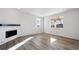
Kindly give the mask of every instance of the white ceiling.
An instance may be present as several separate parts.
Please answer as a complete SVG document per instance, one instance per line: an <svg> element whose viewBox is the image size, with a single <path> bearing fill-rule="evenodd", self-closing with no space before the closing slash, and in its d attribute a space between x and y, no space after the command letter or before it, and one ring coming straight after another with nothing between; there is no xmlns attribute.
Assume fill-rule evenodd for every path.
<svg viewBox="0 0 79 59"><path fill-rule="evenodd" d="M68 10L70 9L68 8L22 8L18 10L22 10L21 11L26 13L27 12L33 15L39 16L39 17L52 15L58 13Z"/></svg>

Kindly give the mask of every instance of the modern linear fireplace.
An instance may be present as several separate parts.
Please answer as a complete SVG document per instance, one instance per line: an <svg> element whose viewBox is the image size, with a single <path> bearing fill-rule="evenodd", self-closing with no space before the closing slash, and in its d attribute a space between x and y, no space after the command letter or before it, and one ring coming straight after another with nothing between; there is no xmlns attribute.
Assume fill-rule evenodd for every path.
<svg viewBox="0 0 79 59"><path fill-rule="evenodd" d="M16 35L17 35L17 30L9 30L11 31L6 31L6 38Z"/></svg>

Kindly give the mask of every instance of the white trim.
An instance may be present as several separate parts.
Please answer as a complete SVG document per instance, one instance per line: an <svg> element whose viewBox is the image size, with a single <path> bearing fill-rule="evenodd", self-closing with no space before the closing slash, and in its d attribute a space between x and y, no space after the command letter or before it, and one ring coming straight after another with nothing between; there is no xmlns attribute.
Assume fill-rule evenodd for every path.
<svg viewBox="0 0 79 59"><path fill-rule="evenodd" d="M26 43L28 41L32 39L34 37L30 37L21 42L10 48L7 50L15 50L19 47Z"/></svg>

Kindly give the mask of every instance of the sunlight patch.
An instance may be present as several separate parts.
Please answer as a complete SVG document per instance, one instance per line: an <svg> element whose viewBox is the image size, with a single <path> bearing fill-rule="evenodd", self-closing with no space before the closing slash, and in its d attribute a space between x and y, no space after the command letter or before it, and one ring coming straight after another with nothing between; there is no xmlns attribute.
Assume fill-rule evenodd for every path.
<svg viewBox="0 0 79 59"><path fill-rule="evenodd" d="M10 48L7 50L15 50L27 42L33 38L34 37L30 37L21 42Z"/></svg>
<svg viewBox="0 0 79 59"><path fill-rule="evenodd" d="M50 40L51 43L55 42L57 39L51 37Z"/></svg>

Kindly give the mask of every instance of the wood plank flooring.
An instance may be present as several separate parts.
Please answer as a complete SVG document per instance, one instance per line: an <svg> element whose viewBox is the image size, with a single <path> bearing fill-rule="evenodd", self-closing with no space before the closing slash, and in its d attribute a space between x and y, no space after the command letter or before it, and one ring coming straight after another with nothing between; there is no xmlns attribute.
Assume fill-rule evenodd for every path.
<svg viewBox="0 0 79 59"><path fill-rule="evenodd" d="M5 43L5 44L0 45L0 50L6 50L19 43L31 36L34 36L32 35L29 35L25 36L19 37L10 41Z"/></svg>
<svg viewBox="0 0 79 59"><path fill-rule="evenodd" d="M40 34L38 34L34 36L34 38L30 40L23 45L16 49L17 50L79 50L79 40L76 40L68 38L58 36L44 33Z"/></svg>

